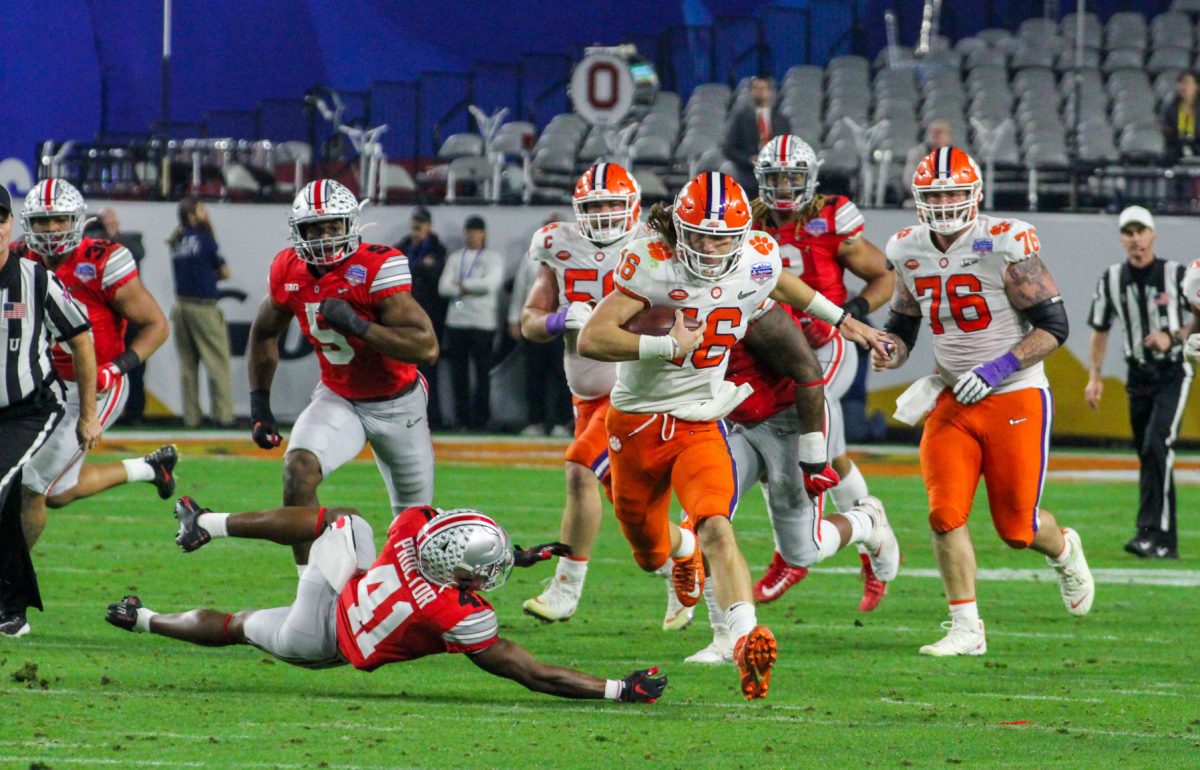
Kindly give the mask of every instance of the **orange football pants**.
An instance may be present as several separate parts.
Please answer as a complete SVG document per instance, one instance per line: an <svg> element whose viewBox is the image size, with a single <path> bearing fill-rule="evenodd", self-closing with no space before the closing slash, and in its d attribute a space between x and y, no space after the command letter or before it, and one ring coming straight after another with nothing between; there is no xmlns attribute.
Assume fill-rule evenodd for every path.
<svg viewBox="0 0 1200 770"><path fill-rule="evenodd" d="M639 566L648 572L661 567L671 555L669 512L672 489L690 520L697 522L712 516L733 516L738 500L736 475L733 458L721 422L694 422L679 420L669 415L624 413L610 407L607 412L606 425L609 438L614 510Z"/></svg>
<svg viewBox="0 0 1200 770"><path fill-rule="evenodd" d="M612 500L612 484L611 480L608 439L605 422L610 400L608 396L587 400L572 396L574 417L574 439L567 449L564 460L590 468L604 486L608 500Z"/></svg>
<svg viewBox="0 0 1200 770"><path fill-rule="evenodd" d="M981 475L985 480L993 525L1002 539L1013 548L1027 548L1038 530L1038 509L1045 478L1053 407L1049 389L1029 388L989 396L972 405L959 404L949 389L943 391L926 420L920 444L920 461L930 507L930 524L934 532L944 533L966 525Z"/></svg>

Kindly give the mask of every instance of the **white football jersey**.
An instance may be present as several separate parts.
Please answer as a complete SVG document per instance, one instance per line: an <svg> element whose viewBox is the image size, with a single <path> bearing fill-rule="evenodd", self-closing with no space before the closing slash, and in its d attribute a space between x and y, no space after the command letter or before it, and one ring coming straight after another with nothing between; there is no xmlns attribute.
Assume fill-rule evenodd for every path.
<svg viewBox="0 0 1200 770"><path fill-rule="evenodd" d="M559 289L559 308L573 301L597 303L613 289L613 274L623 248L636 239L646 237L650 232L644 224L638 224L630 234L601 248L582 235L575 223L553 223L540 228L532 238L528 256L536 262L544 263L554 271ZM616 380L616 364L583 358L576 351L577 332L568 332L564 337L564 368L569 388L577 398L589 400L609 395Z"/></svg>
<svg viewBox="0 0 1200 770"><path fill-rule="evenodd" d="M764 232L751 231L743 248L740 263L732 274L715 283L696 279L676 261L666 243L657 234L631 243L615 275L616 288L650 306L674 307L707 322L705 340L696 350L681 359L622 361L617 366L617 381L612 393L612 405L621 411L631 413L663 413L711 401L722 391L730 350L744 335L751 319L759 308L772 303L769 296L775 287L782 268L777 242Z"/></svg>
<svg viewBox="0 0 1200 770"><path fill-rule="evenodd" d="M939 376L949 386L953 386L961 375L1010 351L1033 327L1012 305L1005 291L1004 273L1008 266L1038 255L1039 245L1034 228L1026 221L979 216L973 225L960 235L944 254L933 244L928 227L922 224L901 230L888 241L885 252L901 281L920 304L923 317L929 321ZM1048 387L1041 361L1010 376L993 391L1001 393L1032 387Z"/></svg>

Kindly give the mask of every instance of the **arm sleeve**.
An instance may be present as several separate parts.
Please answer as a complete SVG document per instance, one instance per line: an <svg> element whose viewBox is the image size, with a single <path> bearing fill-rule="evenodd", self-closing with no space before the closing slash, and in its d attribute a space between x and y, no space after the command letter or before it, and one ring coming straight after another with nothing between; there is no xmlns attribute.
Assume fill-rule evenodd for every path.
<svg viewBox="0 0 1200 770"><path fill-rule="evenodd" d="M71 298L63 285L55 275L47 271L46 295L43 302L44 312L44 320L56 341L60 342L75 336L91 327L83 308Z"/></svg>
<svg viewBox="0 0 1200 770"><path fill-rule="evenodd" d="M1097 331L1106 332L1112 327L1113 307L1108 294L1108 287L1110 271L1106 271L1101 277L1097 284L1089 313L1088 322L1089 326Z"/></svg>
<svg viewBox="0 0 1200 770"><path fill-rule="evenodd" d="M459 621L455 626L441 635L450 653L471 653L478 652L494 644L498 639L498 620L493 609L488 608L475 612Z"/></svg>
<svg viewBox="0 0 1200 770"><path fill-rule="evenodd" d="M411 290L411 274L407 258L404 254L397 251L387 257L379 268L370 286L369 293L374 300L379 300L387 296L398 292Z"/></svg>

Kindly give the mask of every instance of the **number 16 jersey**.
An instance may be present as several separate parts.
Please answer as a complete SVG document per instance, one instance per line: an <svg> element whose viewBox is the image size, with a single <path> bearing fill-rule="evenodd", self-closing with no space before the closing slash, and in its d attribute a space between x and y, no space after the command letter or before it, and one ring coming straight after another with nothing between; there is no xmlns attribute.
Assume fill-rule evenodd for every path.
<svg viewBox="0 0 1200 770"><path fill-rule="evenodd" d="M411 277L407 259L402 252L388 246L363 243L358 250L323 275L318 275L313 267L299 258L293 248L287 248L277 255L270 269L269 284L270 295L275 304L290 311L296 318L305 337L315 350L320 361L321 381L336 394L351 400L372 399L395 395L411 386L418 375L416 365L384 356L358 337L347 338L317 320L317 311L321 300L335 298L348 301L356 313L370 321L379 323L379 306L388 296L411 290Z"/></svg>

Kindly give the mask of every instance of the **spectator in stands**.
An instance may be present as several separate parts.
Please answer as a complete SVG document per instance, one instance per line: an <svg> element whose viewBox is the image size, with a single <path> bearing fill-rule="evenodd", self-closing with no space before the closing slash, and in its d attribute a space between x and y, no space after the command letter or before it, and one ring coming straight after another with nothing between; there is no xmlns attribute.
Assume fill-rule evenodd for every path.
<svg viewBox="0 0 1200 770"><path fill-rule="evenodd" d="M1197 97L1200 92L1196 72L1185 71L1178 76L1176 88L1176 96L1165 106L1161 115L1161 126L1166 142L1167 161L1176 162L1184 158L1190 158L1198 154L1196 122L1197 116Z"/></svg>
<svg viewBox="0 0 1200 770"><path fill-rule="evenodd" d="M234 422L230 360L229 336L225 320L217 304L219 296L217 281L229 278L229 269L219 250L206 206L196 197L186 197L178 205L178 226L169 240L177 299L171 313L173 335L180 364L184 424L188 427L200 427L202 419L199 395L199 367L202 362L208 378L213 422L220 427L232 427Z"/></svg>
<svg viewBox="0 0 1200 770"><path fill-rule="evenodd" d="M728 124L722 147L724 154L736 167L736 179L752 198L757 196L757 183L752 169L761 147L776 135L791 133L790 121L780 110L775 101L775 88L773 79L766 76L757 76L751 79L750 92L751 102L733 114Z"/></svg>
<svg viewBox="0 0 1200 770"><path fill-rule="evenodd" d="M443 339L448 302L439 294L439 282L446 264L447 250L433 230L430 211L422 205L413 209L410 220L410 232L395 246L407 256L412 274L412 295L431 320L435 334L439 340ZM438 392L438 369L435 363L418 368L428 384L429 422L431 428L436 429L443 427Z"/></svg>
<svg viewBox="0 0 1200 770"><path fill-rule="evenodd" d="M516 341L524 363L525 399L527 410L527 424L520 435L565 437L573 435L573 418L571 400L564 369L563 352L563 335L557 335L544 344L525 339L521 332L520 322L525 303L536 276L539 262L525 256L521 263L514 280L507 318L507 327L510 338ZM558 214L552 214L542 226L560 221Z"/></svg>
<svg viewBox="0 0 1200 770"><path fill-rule="evenodd" d="M476 215L466 219L464 233L466 246L448 255L439 283L439 295L452 300L445 321L446 328L443 354L449 362L455 405L453 427L457 430L479 431L485 429L489 421L490 373L493 346L498 325L499 301L505 274L505 261L502 255L486 246L486 226L482 218ZM474 374L474 388L470 381Z"/></svg>
<svg viewBox="0 0 1200 770"><path fill-rule="evenodd" d="M901 199L906 199L910 197L907 192L909 186L921 161L934 150L953 145L953 130L947 121L938 119L931 122L926 129L924 142L916 145L909 151L906 157L904 176L902 180L904 187L904 194Z"/></svg>
<svg viewBox="0 0 1200 770"><path fill-rule="evenodd" d="M89 224L84 233L86 237L105 239L125 246L130 252L139 270L145 254L142 233L121 231L119 221L115 211L112 207L105 207L99 210L96 220ZM123 425L136 426L142 423L146 403L144 381L146 363L142 363L127 372L126 378L129 388L129 394L124 411L117 423ZM138 330L131 325L126 329L125 342L127 349Z"/></svg>

